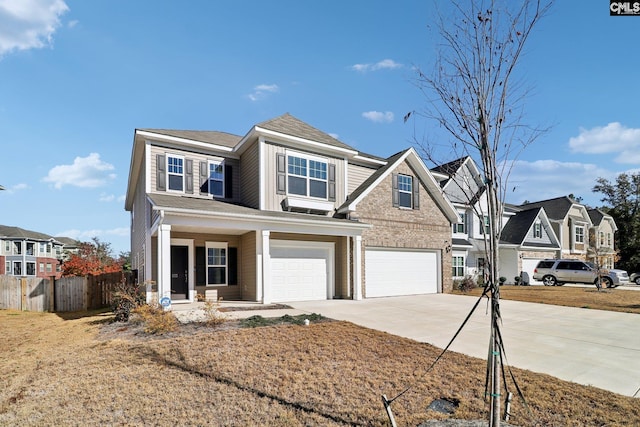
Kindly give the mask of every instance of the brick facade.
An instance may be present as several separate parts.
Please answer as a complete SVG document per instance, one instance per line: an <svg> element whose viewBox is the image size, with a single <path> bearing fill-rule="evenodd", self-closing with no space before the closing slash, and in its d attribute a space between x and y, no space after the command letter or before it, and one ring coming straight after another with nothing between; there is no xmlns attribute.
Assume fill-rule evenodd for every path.
<svg viewBox="0 0 640 427"><path fill-rule="evenodd" d="M450 292L452 288L451 267L451 227L450 222L432 198L423 184L420 188L420 208L415 210L403 208L393 207L392 200L392 175L390 174L365 197L359 203L357 207L357 215L362 222L372 224L373 228L363 232L362 245L362 267L365 296L366 294L365 247L409 248L416 249L426 249L438 252L441 263L442 281L442 292ZM416 174L407 163L403 162L393 171L399 173L416 177Z"/></svg>

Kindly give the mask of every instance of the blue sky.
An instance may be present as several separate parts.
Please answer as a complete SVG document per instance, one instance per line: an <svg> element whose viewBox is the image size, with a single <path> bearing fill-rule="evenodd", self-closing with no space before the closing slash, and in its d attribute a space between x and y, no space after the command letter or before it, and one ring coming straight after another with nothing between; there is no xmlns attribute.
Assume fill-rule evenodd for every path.
<svg viewBox="0 0 640 427"><path fill-rule="evenodd" d="M429 133L435 125L423 120L403 122L405 113L424 108L425 98L413 83L415 65L428 72L435 53L435 39L426 26L433 22L434 2L413 0L390 1L245 1L1 0L0 5L0 146L2 150L0 173L0 223L86 241L95 236L111 244L115 252L129 250L129 214L123 210L134 128L157 128L217 130L244 135L252 125L287 112L367 153L386 157L413 144L413 140ZM518 74L534 90L527 104L527 123L554 127L522 154L509 181L515 189L506 200L517 203L573 194L596 206L600 200L591 191L597 177L612 179L621 172L637 171L640 166L640 60L635 49L640 36L640 17L609 17L609 1L585 2L559 1L531 37ZM453 160L454 153L441 152L442 161Z"/></svg>

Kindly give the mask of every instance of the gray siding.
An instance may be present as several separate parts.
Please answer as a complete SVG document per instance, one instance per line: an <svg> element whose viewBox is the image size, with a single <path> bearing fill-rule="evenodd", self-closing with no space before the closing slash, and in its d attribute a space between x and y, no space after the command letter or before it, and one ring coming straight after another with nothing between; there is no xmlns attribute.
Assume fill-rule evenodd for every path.
<svg viewBox="0 0 640 427"><path fill-rule="evenodd" d="M450 182L448 183L445 191L451 202L468 204L473 197L478 192L479 187L473 176L467 167L465 167L460 169Z"/></svg>
<svg viewBox="0 0 640 427"><path fill-rule="evenodd" d="M348 166L347 180L348 178L347 189L349 195L376 171L376 168L372 168L353 164L349 163Z"/></svg>
<svg viewBox="0 0 640 427"><path fill-rule="evenodd" d="M241 166L239 183L240 187L240 197L243 204L250 207L258 209L260 204L259 187L259 143L255 143L245 151L240 158Z"/></svg>
<svg viewBox="0 0 640 427"><path fill-rule="evenodd" d="M276 189L276 165L277 153L287 153L287 148L270 143L265 143L264 155L266 159L264 177L265 199L264 209L274 211L282 211L282 202L286 196L277 194ZM336 176L336 201L333 208L339 207L344 201L346 197L345 193L344 184L345 176L344 159L333 158L299 150L292 149L290 151L326 159L328 164L335 164Z"/></svg>
<svg viewBox="0 0 640 427"><path fill-rule="evenodd" d="M241 288L242 294L242 299L250 301L256 301L257 299L256 291L257 275L256 239L256 232L252 231L245 234L240 237L240 242L242 246L241 256L239 262L239 267L242 271L242 284Z"/></svg>
<svg viewBox="0 0 640 427"><path fill-rule="evenodd" d="M549 230L541 223L542 233L542 238L534 238L534 226L531 227L527 233L524 240L524 244L531 243L539 244L543 243L546 244L550 244L551 240L549 234Z"/></svg>

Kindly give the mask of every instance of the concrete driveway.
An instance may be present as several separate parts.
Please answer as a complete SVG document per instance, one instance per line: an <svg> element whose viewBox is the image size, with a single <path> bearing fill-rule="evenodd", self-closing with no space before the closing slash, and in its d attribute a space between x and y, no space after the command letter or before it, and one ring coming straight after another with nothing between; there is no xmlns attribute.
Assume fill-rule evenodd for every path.
<svg viewBox="0 0 640 427"><path fill-rule="evenodd" d="M549 374L555 377L585 385L590 385L624 395L640 397L640 315L501 300L503 335L508 363L512 366ZM350 322L444 348L476 302L476 297L442 294L401 297L375 298L360 301L336 300L289 303L298 311L321 314L327 317ZM486 358L489 344L489 307L486 298L480 304L464 329L450 349L479 358Z"/></svg>

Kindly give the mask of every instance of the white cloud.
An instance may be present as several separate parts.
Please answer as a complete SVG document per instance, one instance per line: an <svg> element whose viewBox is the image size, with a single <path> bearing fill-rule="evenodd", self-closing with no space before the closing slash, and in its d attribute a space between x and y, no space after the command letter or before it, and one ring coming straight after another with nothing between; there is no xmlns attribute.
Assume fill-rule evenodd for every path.
<svg viewBox="0 0 640 427"><path fill-rule="evenodd" d="M356 64L350 67L352 70L360 72L375 71L383 69L392 69L401 68L403 65L394 61L390 59L385 59L373 64L369 63L363 64Z"/></svg>
<svg viewBox="0 0 640 427"><path fill-rule="evenodd" d="M394 114L388 111L386 112L371 111L367 112L363 112L361 116L368 120L379 123L391 123L394 119Z"/></svg>
<svg viewBox="0 0 640 427"><path fill-rule="evenodd" d="M597 154L612 153L619 153L615 160L620 163L640 163L640 129L628 128L617 122L613 122L603 127L596 127L589 129L580 128L580 132L578 136L569 138L569 145L572 152L577 153Z"/></svg>
<svg viewBox="0 0 640 427"><path fill-rule="evenodd" d="M0 55L16 50L26 50L34 48L40 48L51 45L54 33L60 25L60 17L70 9L63 0L0 0Z"/></svg>
<svg viewBox="0 0 640 427"><path fill-rule="evenodd" d="M115 195L111 194L101 193L99 197L99 201L104 202L111 202L115 200Z"/></svg>
<svg viewBox="0 0 640 427"><path fill-rule="evenodd" d="M9 187L5 187L5 191L4 192L8 194L13 194L19 191L25 190L29 188L29 186L25 183L20 183Z"/></svg>
<svg viewBox="0 0 640 427"><path fill-rule="evenodd" d="M257 101L265 98L268 94L278 92L279 88L277 84L261 84L254 87L254 91L247 97L252 101Z"/></svg>
<svg viewBox="0 0 640 427"><path fill-rule="evenodd" d="M110 172L114 170L114 166L101 160L99 153L92 153L85 157L76 157L72 165L60 165L53 167L42 181L53 183L55 188L60 189L65 185L70 185L83 188L93 188L103 186L109 181L115 178L115 174Z"/></svg>
<svg viewBox="0 0 640 427"><path fill-rule="evenodd" d="M506 198L507 202L519 204L525 200L536 201L573 194L577 197L582 197L584 202L595 206L599 205L600 196L591 191L598 177L613 179L617 174L594 164L571 162L564 162L553 160L539 160L534 162L522 161L516 161L509 177Z"/></svg>

